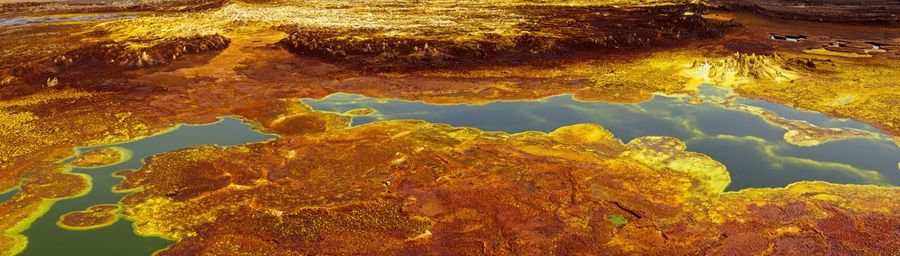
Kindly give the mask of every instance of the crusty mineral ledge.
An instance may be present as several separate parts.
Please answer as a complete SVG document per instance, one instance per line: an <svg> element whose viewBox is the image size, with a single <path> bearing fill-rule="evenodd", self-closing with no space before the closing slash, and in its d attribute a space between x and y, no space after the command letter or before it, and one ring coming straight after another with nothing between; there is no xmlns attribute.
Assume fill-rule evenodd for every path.
<svg viewBox="0 0 900 256"><path fill-rule="evenodd" d="M106 148L98 149L82 153L72 162L73 165L79 167L88 167L86 168L107 166L128 160L130 158L131 152L125 148L115 147L110 147Z"/></svg>
<svg viewBox="0 0 900 256"><path fill-rule="evenodd" d="M713 101L727 108L743 111L760 117L769 124L783 128L788 131L782 136L786 142L793 145L807 147L817 146L828 142L833 141L856 137L878 138L878 134L868 131L852 128L840 128L822 127L804 120L796 120L783 117L773 111L763 108L734 102L733 96L723 100Z"/></svg>
<svg viewBox="0 0 900 256"><path fill-rule="evenodd" d="M62 228L74 230L81 230L94 229L108 226L114 224L119 218L117 212L121 210L121 206L114 204L101 204L97 205L94 205L83 211L76 211L67 213L61 217L57 223Z"/></svg>
<svg viewBox="0 0 900 256"><path fill-rule="evenodd" d="M29 227L31 223L46 212L56 201L82 195L90 190L91 184L88 175L67 173L61 164L35 170L38 174L29 177L28 181L21 186L16 196L9 200L0 202L0 230L5 230L4 235L0 237L0 252L15 254L24 249L27 243L27 238L19 233Z"/></svg>
<svg viewBox="0 0 900 256"><path fill-rule="evenodd" d="M12 70L12 74L26 83L32 84L45 82L46 87L54 87L60 84L73 83L80 83L84 80L95 81L96 77L103 78L119 74L123 71L166 65L186 55L222 50L228 47L230 40L220 35L205 35L180 38L168 38L149 43L141 41L133 41L123 42L105 41L93 43L70 51L64 54L28 65L19 66Z"/></svg>
<svg viewBox="0 0 900 256"><path fill-rule="evenodd" d="M336 29L332 27L320 27L300 26L278 43L295 54L308 57L316 57L349 64L354 68L363 67L370 70L418 70L440 68L470 68L474 66L487 66L503 64L517 64L527 60L569 57L593 53L620 53L625 49L635 49L670 46L696 40L719 37L730 29L734 24L703 18L700 12L705 10L704 6L687 4L652 6L611 6L598 3L593 6L543 5L528 4L523 1L512 1L509 5L484 6L480 8L492 10L490 14L479 18L477 14L467 13L465 20L474 20L489 24L497 22L510 27L505 29L483 24L472 26L459 25L449 29L439 30L440 26L416 26L405 31L401 25L389 23L380 27L354 26L350 29ZM473 8L470 2L452 8ZM453 14L441 12L441 16L448 16Z"/></svg>
<svg viewBox="0 0 900 256"><path fill-rule="evenodd" d="M818 254L873 255L894 253L900 244L899 188L802 182L782 189L755 189L723 193L720 164L699 154L683 152L674 139L660 138L637 139L627 146L597 125L565 126L551 133L529 132L513 135L411 121L387 121L303 136L285 136L273 141L226 148L203 146L155 156L142 170L127 173L123 189L144 187L124 199L127 216L134 218L136 231L143 235L159 235L180 240L160 255L267 253L273 255L322 254L489 254L493 255L602 254L691 255Z"/></svg>

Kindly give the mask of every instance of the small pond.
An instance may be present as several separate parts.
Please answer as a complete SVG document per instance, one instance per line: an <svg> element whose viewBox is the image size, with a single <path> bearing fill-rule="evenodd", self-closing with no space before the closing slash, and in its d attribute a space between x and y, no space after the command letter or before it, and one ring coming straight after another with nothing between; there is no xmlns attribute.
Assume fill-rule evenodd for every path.
<svg viewBox="0 0 900 256"><path fill-rule="evenodd" d="M836 183L900 185L900 149L886 136L881 134L876 138L856 137L833 141L812 147L802 147L789 144L782 138L787 129L770 124L757 115L706 101L698 104L689 102L687 97L673 96L657 96L652 100L637 104L627 104L577 101L570 95L558 95L538 100L498 101L482 105L460 104L432 104L421 102L377 99L355 94L337 93L321 99L303 99L302 102L318 110L342 113L355 108L373 108L377 113L353 117L353 126L384 120L411 119L513 133L528 131L552 131L559 127L581 123L596 123L605 127L625 142L641 136L669 136L678 138L686 142L688 150L704 153L726 165L732 177L731 190L753 187L781 187L797 181L816 180ZM877 129L861 122L832 118L822 114L797 110L783 105L737 97L734 102L765 108L791 119L804 120L823 127L844 128L855 128L878 133ZM729 91L704 84L698 97L708 99L720 99L733 94Z"/></svg>
<svg viewBox="0 0 900 256"><path fill-rule="evenodd" d="M127 193L114 193L111 188L122 180L112 175L116 171L128 169L140 169L146 158L163 153L197 145L209 144L226 146L267 140L275 136L254 131L252 126L232 117L224 117L221 121L211 124L195 126L191 125L182 125L171 131L121 144L79 148L78 152L86 152L91 150L114 146L124 148L133 152L131 158L123 162L110 166L95 168L75 168L71 171L91 175L93 187L88 194L71 199L56 202L48 212L36 220L23 234L28 237L28 245L21 255L149 255L173 243L158 237L142 237L135 234L130 221L122 218L111 226L89 230L70 230L59 227L56 223L62 215L74 211L80 211L97 204L117 204Z"/></svg>

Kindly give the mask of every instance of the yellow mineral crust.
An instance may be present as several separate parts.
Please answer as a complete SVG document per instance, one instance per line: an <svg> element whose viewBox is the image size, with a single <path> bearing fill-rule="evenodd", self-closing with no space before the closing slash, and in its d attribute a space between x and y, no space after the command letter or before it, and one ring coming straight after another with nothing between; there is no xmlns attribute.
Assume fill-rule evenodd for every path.
<svg viewBox="0 0 900 256"><path fill-rule="evenodd" d="M355 108L357 109L352 109L347 111L343 113L344 115L355 116L371 115L377 113L377 110L376 110L372 108Z"/></svg>
<svg viewBox="0 0 900 256"><path fill-rule="evenodd" d="M665 169L686 173L699 181L696 185L697 191L709 194L716 194L724 191L731 181L730 177L724 165L714 160L703 154L685 151L686 145L676 138L670 137L641 137L633 140L626 145L626 150L623 155L653 168L666 170Z"/></svg>
<svg viewBox="0 0 900 256"><path fill-rule="evenodd" d="M686 75L693 62L704 59L703 52L690 49L673 49L665 51L605 56L599 59L581 59L509 66L476 67L461 71L420 71L412 73L386 73L394 81L418 80L446 82L459 81L469 82L468 86L473 86L471 81L476 80L488 82L487 88L480 91L495 93L488 98L502 99L507 98L539 98L562 93L573 93L576 100L627 103L638 103L651 100L655 93L672 94L687 94L695 92L699 83L692 83L692 77ZM415 96L424 92L406 91L398 93L417 99L423 99L429 102L446 103L464 102L473 103L485 103L490 101L483 96L472 93L473 89L463 90L465 97ZM398 97L383 92L365 92L368 96ZM546 85L541 87L533 87L537 83Z"/></svg>
<svg viewBox="0 0 900 256"><path fill-rule="evenodd" d="M765 55L748 54L735 53L734 55L701 62L694 62L689 69L686 70L681 74L692 79L690 83L694 86L701 84L713 84L723 86L736 88L747 84L762 84L790 82L798 77L795 72L784 68L784 61L780 56L776 55L769 56Z"/></svg>
<svg viewBox="0 0 900 256"><path fill-rule="evenodd" d="M134 220L138 233L178 239L178 243L159 254L250 253L260 247L277 254L341 254L368 251L391 254L406 253L571 254L575 253L704 254L752 254L789 248L827 248L851 255L893 251L900 231L889 228L900 219L894 211L900 188L803 182L781 189L753 189L723 193L730 179L723 165L703 155L684 151L684 144L674 138L642 137L624 145L599 125L568 125L550 133L531 132L510 134L412 121L387 121L299 136L285 136L272 141L228 148L198 147L159 155L140 171L123 173L129 186L144 189L127 196L125 215ZM882 233L886 240L866 241L860 239L870 232ZM847 216L868 224L846 227ZM621 216L623 224L610 223L608 216ZM755 246L740 247L753 240ZM253 237L270 237L264 241Z"/></svg>
<svg viewBox="0 0 900 256"><path fill-rule="evenodd" d="M575 125L561 127L547 134L555 141L564 144L576 145L581 144L587 145L598 144L613 144L609 147L614 148L621 143L613 134L600 125L592 124L579 124Z"/></svg>
<svg viewBox="0 0 900 256"><path fill-rule="evenodd" d="M73 230L84 230L100 228L114 224L119 218L118 212L121 210L121 206L114 204L102 204L98 205L94 205L83 211L70 212L60 217L57 225L63 228Z"/></svg>
<svg viewBox="0 0 900 256"><path fill-rule="evenodd" d="M108 113L108 109L96 110L92 107L86 109L74 108L66 115L52 115L52 110L49 114L47 109L64 105L93 104L95 100L114 96L109 93L91 93L74 90L52 90L0 102L0 127L11 125L5 129L0 129L0 169L6 170L0 176L0 188L7 189L13 187L32 170L54 165L59 161L71 157L74 147L87 145L110 144L149 134L152 130L147 125L136 123L134 119L129 118L131 114L127 112ZM108 107L108 103L97 103L99 108Z"/></svg>
<svg viewBox="0 0 900 256"><path fill-rule="evenodd" d="M120 147L109 147L107 148L97 149L79 154L79 156L71 163L75 166L83 168L94 168L112 165L128 160L131 156L131 151Z"/></svg>
<svg viewBox="0 0 900 256"><path fill-rule="evenodd" d="M5 232L0 241L0 251L12 254L19 252L24 249L27 244L27 238L19 233L30 227L31 223L46 212L58 200L76 197L88 192L91 186L90 177L86 175L68 173L67 168L59 165L39 170L40 174L31 176L28 182L23 185L12 199L0 203L0 228Z"/></svg>
<svg viewBox="0 0 900 256"><path fill-rule="evenodd" d="M900 64L896 61L886 61L880 58L876 59L867 58L862 60L855 58L825 57L810 55L782 54L786 57L805 58L814 65L815 69L799 71L799 78L790 83L771 83L747 84L737 89L738 93L750 97L761 98L790 105L798 108L821 112L838 117L857 119L872 124L892 135L900 134L900 116L897 101L900 97L897 89L898 83L893 77L900 76Z"/></svg>
<svg viewBox="0 0 900 256"><path fill-rule="evenodd" d="M561 93L574 93L578 99L623 102L647 101L656 93L681 94L694 92L698 83L714 82L733 87L738 94L871 123L895 136L900 134L897 81L896 30L891 27L792 22L737 13L717 17L744 25L723 37L685 45L662 41L664 48L616 49L604 54L501 64L489 62L459 70L426 70L374 73L357 72L354 67L293 55L269 42L277 33L263 33L264 40L235 36L237 48L176 59L168 66L122 72L89 69L69 77L38 77L24 85L8 72L26 63L57 59L60 53L109 39L135 53L170 39L209 35L240 35L247 31L311 27L318 31L372 30L371 34L335 37L338 43L381 38L493 43L504 47L521 35L568 39L589 24L567 15L536 21L530 13L515 10L562 10L574 7L601 7L583 13L587 18L622 14L617 9L670 3L609 1L430 1L415 5L378 2L293 1L253 4L261 1L237 1L200 12L174 12L100 23L29 26L3 32L0 41L12 46L0 50L0 120L0 160L0 189L7 190L28 179L16 197L0 204L5 232L1 247L12 254L24 248L24 237L17 235L54 200L83 191L86 177L57 170L56 162L70 157L75 147L117 143L158 132L175 124L212 122L219 115L239 115L285 136L272 142L230 148L200 147L161 155L143 170L121 174L129 178L118 188L132 192L125 202L139 232L181 239L163 254L402 254L585 254L714 255L801 254L878 255L895 253L900 248L896 209L897 188L800 182L784 189L758 189L720 193L709 172L688 169L693 166L717 167L697 156L686 162L673 157L685 154L675 142L653 149L630 146L658 161L645 163L625 156L626 147L596 126L566 127L551 133L502 134L414 122L385 122L346 129L348 117L314 115L304 108L283 110L299 97L322 97L338 91L427 102L484 102L503 99L537 99ZM863 58L833 52L815 40L865 40L872 35L883 51L866 51ZM780 42L766 38L774 30L809 31L806 42ZM529 32L528 26L545 21L572 25L565 32L556 25ZM619 38L640 46L648 40L623 33ZM554 44L535 40L531 49L541 50ZM655 15L633 28L640 28L666 15ZM411 56L437 48L422 44ZM612 28L613 23L598 23L598 28ZM53 66L24 71L51 71Z"/></svg>
<svg viewBox="0 0 900 256"><path fill-rule="evenodd" d="M494 1L430 1L425 5L418 5L413 8L405 5L373 0L349 2L338 2L318 0L303 0L253 4L233 2L215 10L193 13L178 13L166 15L157 15L125 20L105 22L97 26L113 32L109 37L114 40L153 39L160 38L220 34L233 29L236 24L252 24L262 26L291 26L335 29L358 28L373 30L389 30L394 34L425 34L434 29L455 34L471 34L477 36L484 34L499 34L503 35L520 32L519 26L530 18L517 12L517 8L532 7L538 8L591 6L592 7L648 7L666 5L686 4L686 1L653 0L645 1L528 1L516 0Z"/></svg>

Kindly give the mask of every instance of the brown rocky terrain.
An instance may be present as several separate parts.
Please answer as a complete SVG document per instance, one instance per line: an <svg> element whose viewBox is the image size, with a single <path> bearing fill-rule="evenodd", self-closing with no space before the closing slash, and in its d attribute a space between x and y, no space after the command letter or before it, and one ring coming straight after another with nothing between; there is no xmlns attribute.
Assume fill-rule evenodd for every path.
<svg viewBox="0 0 900 256"><path fill-rule="evenodd" d="M900 20L900 4L893 0L871 0L867 1L847 0L821 0L817 1L795 0L710 0L706 3L717 5L721 5L731 9L749 10L774 17L818 21L847 22L859 22L897 25Z"/></svg>
<svg viewBox="0 0 900 256"><path fill-rule="evenodd" d="M783 188L721 192L730 179L720 163L699 154L684 151L684 144L667 138L649 138L625 144L598 126L564 127L552 133L503 134L417 122L386 122L348 128L348 117L313 111L296 100L341 92L436 103L479 103L510 99L534 99L569 92L581 100L633 103L651 99L655 93L692 94L700 82L729 87L741 95L868 122L893 135L900 134L897 46L900 31L888 25L820 23L816 17L834 16L836 21L889 20L884 12L849 9L766 7L772 11L745 12L748 5L728 5L732 10L710 9L677 1L603 2L565 1L432 1L417 9L409 3L306 1L174 1L149 9L86 8L89 12L144 11L160 14L116 20L84 20L17 25L0 29L0 78L0 190L20 189L12 199L0 203L3 251L16 252L26 245L20 231L56 201L78 196L91 184L84 176L70 173L58 163L72 156L76 147L119 143L166 131L175 125L209 123L224 115L235 115L281 137L274 141L230 147L199 146L155 156L144 169L119 173L128 178L117 188L128 193L124 215L136 221L136 232L176 239L177 243L160 254L351 254L355 253L432 254L805 254L890 255L899 247L897 188L802 182ZM44 4L27 4L3 15L76 13L83 9Z"/></svg>

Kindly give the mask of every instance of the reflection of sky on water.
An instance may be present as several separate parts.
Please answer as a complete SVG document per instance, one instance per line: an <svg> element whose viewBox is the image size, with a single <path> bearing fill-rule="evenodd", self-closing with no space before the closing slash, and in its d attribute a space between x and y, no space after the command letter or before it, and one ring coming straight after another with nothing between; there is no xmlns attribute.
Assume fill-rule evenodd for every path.
<svg viewBox="0 0 900 256"><path fill-rule="evenodd" d="M144 159L158 154L196 145L211 144L225 146L266 140L274 136L252 131L252 126L230 116L217 123L199 126L182 126L172 131L122 144L80 148L80 152L113 146L125 148L133 152L132 157L127 161L111 166L96 168L74 168L73 172L91 175L93 187L89 193L83 196L55 203L47 213L35 221L23 234L29 238L29 243L22 255L148 255L173 243L156 237L149 238L137 236L134 232L129 221L120 220L111 226L93 230L75 231L60 228L55 224L59 217L68 212L84 210L93 205L100 204L116 204L126 193L112 193L111 188L122 180L111 175L115 172L126 169L139 169L143 164Z"/></svg>
<svg viewBox="0 0 900 256"><path fill-rule="evenodd" d="M636 137L656 135L677 137L688 143L688 149L706 154L727 165L732 177L731 190L749 187L779 187L799 180L820 180L838 183L883 184L900 185L900 171L896 168L900 157L900 149L885 139L856 138L830 142L817 147L799 147L788 144L782 139L785 129L769 124L759 117L745 112L728 109L712 103L690 104L683 98L658 96L653 100L638 104L594 103L576 101L569 95L561 95L533 101L500 101L482 105L454 104L441 105L397 100L380 100L359 95L339 93L320 100L304 99L303 102L318 110L340 112L365 107L376 109L378 114L353 117L353 124L358 125L381 120L413 119L462 126L476 127L484 130L516 133L529 130L550 131L562 126L581 123L599 123L626 142ZM851 127L862 128L868 125L853 121L833 119L784 107L773 111L830 127ZM704 86L701 93L708 98L719 98L727 96L728 92Z"/></svg>

